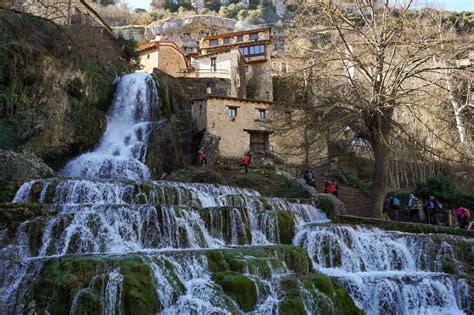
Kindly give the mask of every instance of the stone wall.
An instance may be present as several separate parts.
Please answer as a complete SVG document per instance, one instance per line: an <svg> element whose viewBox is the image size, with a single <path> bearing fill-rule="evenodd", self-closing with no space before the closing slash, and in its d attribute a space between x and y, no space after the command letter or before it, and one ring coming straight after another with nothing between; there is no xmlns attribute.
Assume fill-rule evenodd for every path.
<svg viewBox="0 0 474 315"><path fill-rule="evenodd" d="M221 96L231 96L231 81L227 79L217 78L179 78L180 81L184 89L191 99L206 99L207 95L206 91L208 87L210 87L212 95Z"/></svg>
<svg viewBox="0 0 474 315"><path fill-rule="evenodd" d="M247 81L247 97L252 99L268 101L273 101L273 83L271 73L271 64L268 60L263 62L255 63L248 65Z"/></svg>
<svg viewBox="0 0 474 315"><path fill-rule="evenodd" d="M258 121L258 113L257 109L269 109L270 104L266 102L254 102L246 100L226 98L211 98L207 98L207 130L209 133L220 137L219 148L219 152L223 157L238 158L250 150L250 135L243 129L258 130L265 130L267 123ZM237 117L229 117L228 110L228 106L237 107Z"/></svg>
<svg viewBox="0 0 474 315"><path fill-rule="evenodd" d="M187 69L187 64L185 59L183 55L173 47L169 46L160 46L160 52L159 69L173 76L177 77L183 69Z"/></svg>
<svg viewBox="0 0 474 315"><path fill-rule="evenodd" d="M116 36L121 36L125 38L126 39L132 39L138 43L139 44L143 43L146 41L144 36L145 28L144 26L125 26L123 27L113 27L113 31Z"/></svg>
<svg viewBox="0 0 474 315"><path fill-rule="evenodd" d="M184 56L174 44L170 43L164 43L156 42L155 46L150 46L150 48L140 50L140 62L143 67L142 70L148 72L152 72L156 68L174 77L180 76L182 71L186 71L187 67L187 63Z"/></svg>
<svg viewBox="0 0 474 315"><path fill-rule="evenodd" d="M142 70L148 72L152 72L154 68L158 68L159 62L159 51L157 48L156 50L148 52L145 53L140 55L140 63L142 67Z"/></svg>

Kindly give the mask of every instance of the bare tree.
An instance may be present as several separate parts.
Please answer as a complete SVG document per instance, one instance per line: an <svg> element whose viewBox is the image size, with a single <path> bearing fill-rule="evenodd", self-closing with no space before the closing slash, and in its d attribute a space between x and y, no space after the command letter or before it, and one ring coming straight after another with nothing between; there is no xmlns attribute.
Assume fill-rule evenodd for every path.
<svg viewBox="0 0 474 315"><path fill-rule="evenodd" d="M311 108L306 107L306 111L317 123L319 130L330 130L331 134L343 134L349 131L353 138L361 139L370 145L374 161L371 196L373 217L381 217L384 197L388 190L388 173L390 157L394 151L393 142L404 141L415 143L434 156L442 157L435 146L428 143L422 143L413 132L414 128L407 128L398 118L404 115L420 115L434 98L432 91L442 80L440 73L458 68L455 64L436 64L433 59L446 39L440 36L440 29L436 28L436 21L422 12L411 9L412 1L408 0L401 5L389 1L355 0L350 9L324 2L302 0L294 12L286 39L286 46L292 50L296 48L298 56L307 60L306 67L301 71L312 73L310 87L314 96ZM425 125L426 129L436 135L436 126ZM450 144L441 137L436 137L437 140ZM417 116L420 124L426 123Z"/></svg>

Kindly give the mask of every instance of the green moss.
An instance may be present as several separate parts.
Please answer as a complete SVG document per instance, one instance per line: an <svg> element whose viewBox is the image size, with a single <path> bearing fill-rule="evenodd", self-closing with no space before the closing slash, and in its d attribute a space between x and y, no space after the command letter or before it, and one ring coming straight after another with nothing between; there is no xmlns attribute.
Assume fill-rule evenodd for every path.
<svg viewBox="0 0 474 315"><path fill-rule="evenodd" d="M151 271L141 258L135 257L112 259L89 257L70 257L46 261L39 279L32 288L30 298L35 300L39 313L68 314L74 297L81 289L89 288L84 296L80 296L81 310L92 310L95 314L100 308L97 302L103 300L103 286L106 274L112 266L117 266L123 276L122 306L124 314L156 314L160 306L157 298L152 280Z"/></svg>
<svg viewBox="0 0 474 315"><path fill-rule="evenodd" d="M279 314L306 314L306 312L303 301L301 295L301 289L300 287L301 283L297 279L293 278L284 278L280 283L281 287L285 294L285 296L279 307Z"/></svg>
<svg viewBox="0 0 474 315"><path fill-rule="evenodd" d="M442 271L446 273L455 274L457 274L457 272L455 264L451 260L447 259L444 259L442 263Z"/></svg>
<svg viewBox="0 0 474 315"><path fill-rule="evenodd" d="M298 247L289 246L285 246L278 252L280 257L284 260L289 269L295 272L300 273L306 273L311 271L312 267L312 262L305 249Z"/></svg>
<svg viewBox="0 0 474 315"><path fill-rule="evenodd" d="M293 238L295 234L295 218L293 213L288 211L276 211L278 223L280 243L285 244L292 244Z"/></svg>
<svg viewBox="0 0 474 315"><path fill-rule="evenodd" d="M150 268L139 258L131 258L120 261L121 272L124 276L123 283L123 310L125 314L155 314L160 306L159 302L157 298L152 280L152 276Z"/></svg>
<svg viewBox="0 0 474 315"><path fill-rule="evenodd" d="M249 312L254 310L257 302L257 289L255 283L249 278L243 275L233 272L218 272L213 275L213 280L222 288L226 295L230 297L239 305L241 310L245 312Z"/></svg>
<svg viewBox="0 0 474 315"><path fill-rule="evenodd" d="M330 278L324 275L320 274L316 274L313 280L313 282L317 289L326 295L331 298L334 294L335 287L334 287L333 283Z"/></svg>
<svg viewBox="0 0 474 315"><path fill-rule="evenodd" d="M341 315L352 315L361 314L359 315L365 314L363 311L357 308L354 302L350 296L344 288L340 288L336 289L337 302L337 307Z"/></svg>
<svg viewBox="0 0 474 315"><path fill-rule="evenodd" d="M315 206L325 212L328 217L328 218L333 219L335 215L333 202L329 199L322 196L317 196L319 197L315 199Z"/></svg>

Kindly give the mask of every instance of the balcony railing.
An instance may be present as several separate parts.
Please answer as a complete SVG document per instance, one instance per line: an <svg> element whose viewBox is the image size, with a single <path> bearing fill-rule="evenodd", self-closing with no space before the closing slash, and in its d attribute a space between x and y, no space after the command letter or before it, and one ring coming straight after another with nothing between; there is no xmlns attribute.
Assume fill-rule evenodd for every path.
<svg viewBox="0 0 474 315"><path fill-rule="evenodd" d="M218 69L215 70L211 69L196 69L192 70L186 69L180 69L180 71L179 72L181 76L185 76L189 74L194 74L197 76L202 76L209 77L213 75L225 76L230 77L230 73L228 70Z"/></svg>

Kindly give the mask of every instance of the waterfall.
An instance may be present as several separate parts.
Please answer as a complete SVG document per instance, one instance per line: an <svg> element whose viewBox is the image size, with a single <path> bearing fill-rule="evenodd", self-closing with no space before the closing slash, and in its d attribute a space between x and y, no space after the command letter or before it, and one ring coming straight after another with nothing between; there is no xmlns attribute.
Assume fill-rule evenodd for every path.
<svg viewBox="0 0 474 315"><path fill-rule="evenodd" d="M50 210L50 215L40 216L22 222L2 235L5 240L0 249L0 314L21 314L26 312L83 314L91 311L103 314L120 314L151 307L158 314L271 314L289 312L315 314L337 313L337 294L324 292L313 278L312 269L325 274L347 290L359 308L371 314L462 314L469 308L469 287L466 281L443 272L445 261L457 263L455 252L448 241L436 242L431 238L407 233L388 232L378 229L333 224L312 200L294 200L262 196L256 190L220 185L193 183L179 183L152 179L145 163L149 134L156 123L151 116L159 110L159 99L153 78L147 74L127 74L118 80L114 102L107 116L107 128L97 148L70 161L61 172L61 178L30 180L21 186L13 201L43 204Z"/></svg>
<svg viewBox="0 0 474 315"><path fill-rule="evenodd" d="M437 244L430 237L416 237L412 234L384 231L376 228L354 227L333 224L328 226L301 226L294 239L294 245L306 248L313 262L315 269L337 279L350 293L359 307L365 310L367 314L384 314L388 313L399 314L462 314L469 304L466 300L468 289L465 280L459 280L442 272L442 261L450 261L459 266L453 250L448 243Z"/></svg>
<svg viewBox="0 0 474 315"><path fill-rule="evenodd" d="M157 94L154 82L150 75L143 73L135 73L123 76L118 82L114 103L107 118L107 129L98 146L91 152L82 155L68 163L60 174L62 176L88 178L128 179L143 180L150 179L150 173L144 162L150 130L150 120L152 108L158 101Z"/></svg>

